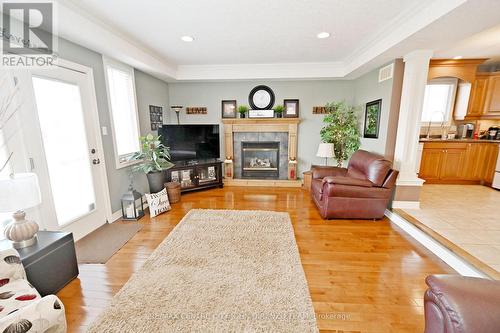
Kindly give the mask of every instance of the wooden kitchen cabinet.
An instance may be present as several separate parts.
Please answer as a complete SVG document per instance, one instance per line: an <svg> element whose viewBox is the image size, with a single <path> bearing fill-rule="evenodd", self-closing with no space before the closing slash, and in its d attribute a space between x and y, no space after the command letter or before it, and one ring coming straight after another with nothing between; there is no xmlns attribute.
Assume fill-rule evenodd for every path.
<svg viewBox="0 0 500 333"><path fill-rule="evenodd" d="M478 118L484 113L486 97L488 87L489 79L489 74L477 74L475 80L472 84L471 91L466 119Z"/></svg>
<svg viewBox="0 0 500 333"><path fill-rule="evenodd" d="M484 173L484 181L488 184L492 184L495 173L496 167L499 151L499 146L495 144L491 144L488 146L488 150L489 150L486 154L488 158L486 163L484 164L486 165Z"/></svg>
<svg viewBox="0 0 500 333"><path fill-rule="evenodd" d="M498 145L490 143L468 143L466 161L464 172L464 179L475 181L484 181L487 183L491 183L494 175L498 150Z"/></svg>
<svg viewBox="0 0 500 333"><path fill-rule="evenodd" d="M443 149L437 148L425 148L425 144L424 146L419 173L419 177L428 181L439 180L441 172L443 156Z"/></svg>
<svg viewBox="0 0 500 333"><path fill-rule="evenodd" d="M468 109L466 117L466 120L489 119L500 119L500 72L494 72L490 73L477 73L474 81L472 85Z"/></svg>
<svg viewBox="0 0 500 333"><path fill-rule="evenodd" d="M419 177L425 180L429 183L460 184L479 184L484 183L491 184L494 175L496 162L498 154L498 144L477 142L472 143L456 142L428 142L424 144Z"/></svg>
<svg viewBox="0 0 500 333"><path fill-rule="evenodd" d="M486 95L485 100L485 104L484 115L488 117L496 117L500 118L500 73L496 72L491 74L488 81Z"/></svg>
<svg viewBox="0 0 500 333"><path fill-rule="evenodd" d="M459 180L463 178L463 172L465 160L466 153L466 149L445 149L443 154L443 158L440 173L440 180Z"/></svg>
<svg viewBox="0 0 500 333"><path fill-rule="evenodd" d="M484 159L487 149L486 149L488 145L483 144L469 143L467 146L466 161L464 169L464 179L474 181L480 181L484 172Z"/></svg>

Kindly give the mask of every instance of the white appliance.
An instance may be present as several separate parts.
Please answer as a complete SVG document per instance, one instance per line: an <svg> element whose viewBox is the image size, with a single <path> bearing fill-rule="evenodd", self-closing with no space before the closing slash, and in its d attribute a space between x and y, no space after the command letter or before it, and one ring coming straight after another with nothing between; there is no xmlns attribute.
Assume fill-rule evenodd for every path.
<svg viewBox="0 0 500 333"><path fill-rule="evenodd" d="M500 189L500 154L499 154L496 165L495 174L493 181L492 187L498 189Z"/></svg>

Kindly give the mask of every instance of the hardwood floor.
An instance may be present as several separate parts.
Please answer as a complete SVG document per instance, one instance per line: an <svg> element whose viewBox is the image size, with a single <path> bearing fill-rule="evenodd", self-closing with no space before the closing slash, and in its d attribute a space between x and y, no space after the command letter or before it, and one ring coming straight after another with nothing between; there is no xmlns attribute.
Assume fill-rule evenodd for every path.
<svg viewBox="0 0 500 333"><path fill-rule="evenodd" d="M379 221L335 220L325 221L321 219L307 191L295 188L257 188L227 187L223 189L217 189L183 195L180 203L174 204L171 211L152 219L145 217L140 222L145 226L129 242L104 265L80 265L80 275L57 294L66 306L68 332L84 332L86 328L105 307L114 294L120 289L189 210L195 208L226 209L251 209L285 211L289 213L294 227L296 238L321 332L422 332L424 328L423 307L423 295L426 288L424 280L428 274L451 273L455 272L386 219Z"/></svg>

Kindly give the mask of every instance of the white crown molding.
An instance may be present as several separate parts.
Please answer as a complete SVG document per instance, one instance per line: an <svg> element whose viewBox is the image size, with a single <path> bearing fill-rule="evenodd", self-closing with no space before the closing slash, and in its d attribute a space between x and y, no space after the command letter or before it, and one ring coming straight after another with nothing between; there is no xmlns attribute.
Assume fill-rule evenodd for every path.
<svg viewBox="0 0 500 333"><path fill-rule="evenodd" d="M342 61L310 63L241 64L199 65L176 65L140 43L129 35L105 23L103 19L90 14L84 10L74 0L58 0L59 8L60 36L130 65L165 81L249 80L250 79L320 79L343 78L355 78L372 69L367 65L381 55L407 38L466 2L466 0L427 0L415 1L415 5L394 18L381 29L360 42L361 46Z"/></svg>
<svg viewBox="0 0 500 333"><path fill-rule="evenodd" d="M343 77L345 74L342 62L330 62L328 63L287 63L265 64L242 64L220 65L182 65L178 66L176 79L180 81L201 80L230 80L253 79L301 79L322 78Z"/></svg>
<svg viewBox="0 0 500 333"><path fill-rule="evenodd" d="M171 64L165 59L157 54L149 48L142 45L132 38L87 12L71 0L57 0L58 22L59 27L58 32L59 36L77 44L81 45L107 56L123 62L133 67L148 73L160 79L168 81L175 79L177 69L176 65Z"/></svg>
<svg viewBox="0 0 500 333"><path fill-rule="evenodd" d="M415 2L413 6L399 15L393 18L393 20L372 36L356 50L345 59L344 64L345 72L348 74L354 71L409 37L466 2L468 0L442 0L438 1L432 0L420 0Z"/></svg>

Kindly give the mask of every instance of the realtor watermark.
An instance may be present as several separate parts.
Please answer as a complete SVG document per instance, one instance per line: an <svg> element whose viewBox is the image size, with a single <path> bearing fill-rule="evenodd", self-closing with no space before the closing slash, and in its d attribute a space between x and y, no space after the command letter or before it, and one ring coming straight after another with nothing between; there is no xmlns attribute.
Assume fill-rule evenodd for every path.
<svg viewBox="0 0 500 333"><path fill-rule="evenodd" d="M2 21L0 30L1 44L1 58L0 67L19 68L48 67L55 66L57 59L57 39L55 19L55 4L51 1L32 1L28 2L14 1L2 1Z"/></svg>

